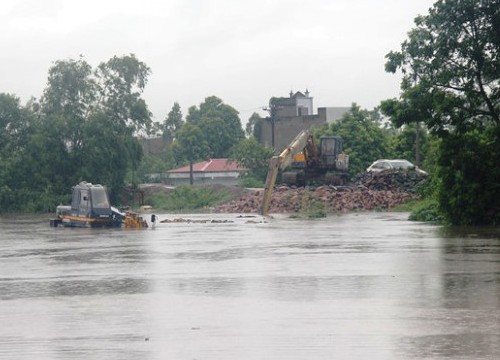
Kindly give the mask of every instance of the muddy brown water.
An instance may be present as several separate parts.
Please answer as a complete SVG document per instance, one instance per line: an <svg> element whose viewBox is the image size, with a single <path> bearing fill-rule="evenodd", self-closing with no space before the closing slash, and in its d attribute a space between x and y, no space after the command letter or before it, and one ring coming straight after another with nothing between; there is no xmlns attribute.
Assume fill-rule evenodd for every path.
<svg viewBox="0 0 500 360"><path fill-rule="evenodd" d="M405 213L364 213L329 217L318 220L300 220L279 216L264 224L261 217L241 218L237 214L181 215L185 219L217 221L202 223L157 223L156 227L145 230L49 228L46 217L0 217L0 359L377 359L500 359L500 230L496 228L468 228L452 229L407 221ZM159 219L173 219L181 216L158 214Z"/></svg>

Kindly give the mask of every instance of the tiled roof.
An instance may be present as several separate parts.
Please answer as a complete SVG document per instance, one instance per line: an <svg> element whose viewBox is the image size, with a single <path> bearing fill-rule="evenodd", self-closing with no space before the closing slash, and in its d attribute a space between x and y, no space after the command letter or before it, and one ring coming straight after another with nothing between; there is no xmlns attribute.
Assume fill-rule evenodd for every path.
<svg viewBox="0 0 500 360"><path fill-rule="evenodd" d="M209 160L193 164L193 172L236 172L234 171L241 172L247 171L247 169L238 166L237 162L226 159L209 159ZM185 173L190 171L189 165L180 168L174 169L167 171L167 173Z"/></svg>

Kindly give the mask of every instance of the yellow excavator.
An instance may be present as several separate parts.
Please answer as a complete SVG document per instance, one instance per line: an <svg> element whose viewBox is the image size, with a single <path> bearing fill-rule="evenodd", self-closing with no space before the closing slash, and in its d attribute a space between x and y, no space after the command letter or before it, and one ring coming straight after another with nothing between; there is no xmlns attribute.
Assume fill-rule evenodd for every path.
<svg viewBox="0 0 500 360"><path fill-rule="evenodd" d="M292 186L304 186L308 184L319 184L346 185L348 178L348 169L349 157L343 151L343 139L339 136L324 136L320 138L320 143L319 147L315 146L313 135L307 130L302 130L294 139L279 155L271 158L269 162L268 171L264 191L261 212L262 215L267 215L269 210L272 194L278 173L282 171L282 184Z"/></svg>

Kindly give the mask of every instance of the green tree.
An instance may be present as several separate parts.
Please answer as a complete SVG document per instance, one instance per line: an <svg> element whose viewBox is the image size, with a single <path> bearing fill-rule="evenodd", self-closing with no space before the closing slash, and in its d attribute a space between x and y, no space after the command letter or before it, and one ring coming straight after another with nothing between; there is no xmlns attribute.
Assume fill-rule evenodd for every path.
<svg viewBox="0 0 500 360"><path fill-rule="evenodd" d="M497 163L500 158L500 147L497 139L493 133L493 128L486 131L473 130L463 134L451 134L444 140L440 150L438 173L439 179L437 195L440 207L448 221L453 224L472 225L500 224L500 205L498 200L500 196L500 168Z"/></svg>
<svg viewBox="0 0 500 360"><path fill-rule="evenodd" d="M143 183L150 182L159 182L162 176L162 173L166 170L174 168L176 164L173 152L170 147L160 154L144 154L138 167L136 176L138 180Z"/></svg>
<svg viewBox="0 0 500 360"><path fill-rule="evenodd" d="M2 93L0 93L0 156L3 155L7 156L12 153L19 150L25 146L30 127L30 124L33 120L34 114L27 109L21 106L19 98L13 95Z"/></svg>
<svg viewBox="0 0 500 360"><path fill-rule="evenodd" d="M143 153L133 134L142 131L146 132L151 126L150 113L145 102L141 97L150 69L133 55L121 57L114 57L108 61L101 63L95 71L83 58L55 62L49 71L48 85L44 92L41 103L42 116L38 130L42 137L35 135L33 148L45 153L49 152L52 160L41 158L42 154L29 152L30 159L37 162L36 167L40 173L39 178L51 180L51 174L57 171L57 175L66 191L77 182L85 180L106 184L111 191L113 201L124 184L126 174L130 171L135 173ZM52 191L63 191L59 188Z"/></svg>
<svg viewBox="0 0 500 360"><path fill-rule="evenodd" d="M274 154L273 150L260 145L256 138L250 136L250 138L241 140L238 144L233 147L230 157L231 160L237 161L239 165L249 170L248 176L260 181L263 182L267 175L269 158L270 159Z"/></svg>
<svg viewBox="0 0 500 360"><path fill-rule="evenodd" d="M210 155L210 148L201 129L197 126L186 122L176 133L176 139L172 146L172 150L176 159L180 163L185 161L189 163L190 169L190 183L192 186L194 182L193 173L193 164L197 161L205 159Z"/></svg>
<svg viewBox="0 0 500 360"><path fill-rule="evenodd" d="M92 77L92 67L81 57L77 60L61 60L54 62L53 66L49 69L48 76L47 86L44 91L41 100L41 111L43 115L42 120L47 122L54 128L50 131L57 129L57 137L61 143L67 147L63 150L71 157L71 166L65 170L70 174L74 174L81 165L83 138L83 129L86 117L91 110L96 97L97 85Z"/></svg>
<svg viewBox="0 0 500 360"><path fill-rule="evenodd" d="M133 135L138 132L147 132L151 124L150 113L145 102L141 97L150 69L133 55L114 57L107 62L101 63L95 71L83 58L55 61L49 70L47 85L39 103L31 99L25 108L20 105L18 98L0 93L0 211L13 210L46 210L54 206L68 194L70 187L80 180L87 180L107 184L114 200L124 183L125 176L130 171L135 173L142 156L142 149Z"/></svg>
<svg viewBox="0 0 500 360"><path fill-rule="evenodd" d="M100 111L92 114L87 120L83 130L85 141L82 154L82 166L78 171L79 179L91 179L92 182L104 184L107 186L110 196L113 200L117 199L120 191L124 185L124 181L129 170L135 173L142 155L142 148L131 134L132 130L125 131L122 129L115 127L114 121ZM135 183L134 175L131 180Z"/></svg>
<svg viewBox="0 0 500 360"><path fill-rule="evenodd" d="M223 158L228 156L232 147L244 138L244 133L238 113L234 108L228 105L224 104L222 100L214 96L206 98L204 102L200 104L199 109L195 106L190 107L186 119L188 123L198 126L201 130L205 140L209 146L213 157L218 158Z"/></svg>
<svg viewBox="0 0 500 360"><path fill-rule="evenodd" d="M174 102L174 104L163 123L164 130L163 135L164 138L173 139L175 138L175 134L178 129L182 126L183 122L183 118L180 106L178 102Z"/></svg>
<svg viewBox="0 0 500 360"><path fill-rule="evenodd" d="M401 70L403 74L402 84L402 105L409 104L405 109L423 114L422 119L407 119L407 121L423 120L431 130L438 132L448 132L452 129L461 132L478 127L482 128L492 123L500 125L498 102L500 98L498 75L500 73L498 33L500 29L499 18L499 0L438 0L427 16L420 16L415 19L416 28L410 30L408 40L402 43L401 51L387 53L386 70L390 72Z"/></svg>
<svg viewBox="0 0 500 360"><path fill-rule="evenodd" d="M30 172L22 173L19 171L25 162L23 155L28 145L29 139L33 131L33 127L35 120L35 115L29 108L21 106L19 98L10 94L0 93L0 212L19 210L19 190L23 181L30 178Z"/></svg>
<svg viewBox="0 0 500 360"><path fill-rule="evenodd" d="M247 137L255 137L260 142L262 125L263 120L261 116L258 113L254 112L250 117L246 125L245 132Z"/></svg>
<svg viewBox="0 0 500 360"><path fill-rule="evenodd" d="M401 130L396 132L393 136L393 141L394 155L399 158L403 158L408 160L419 166L426 160L428 132L420 126L415 123L402 126ZM417 154L419 155L419 159L417 159ZM417 152L417 145L419 149Z"/></svg>
<svg viewBox="0 0 500 360"><path fill-rule="evenodd" d="M394 51L387 54L386 70L390 72L402 71L401 98L388 100L382 106L396 124L421 122L441 138L437 172L442 186L438 187L436 195L443 215L450 223L459 224L500 223L497 215L500 211L498 202L489 202L484 199L500 197L500 175L491 165L498 161L498 146L500 134L500 64L499 60L500 40L500 5L498 0L438 0L430 10L428 15L415 18L416 27L408 33L408 39L402 43L400 51ZM472 166L478 160L481 164Z"/></svg>
<svg viewBox="0 0 500 360"><path fill-rule="evenodd" d="M76 182L76 175L71 172L74 168L74 158L68 145L61 139L60 124L64 124L63 117L52 116L50 121L40 121L34 125L33 133L28 140L26 147L19 155L19 161L13 174L18 181L17 186L18 199L22 211L37 211L53 209L70 190L71 186Z"/></svg>
<svg viewBox="0 0 500 360"><path fill-rule="evenodd" d="M123 127L127 127L132 128L135 132L142 131L148 132L152 125L151 114L144 99L141 96L147 83L148 77L151 72L150 68L144 63L138 60L133 53L132 54L120 57L115 56L106 62L100 64L95 72L99 85L98 89L99 93L98 102L97 106L117 123Z"/></svg>
<svg viewBox="0 0 500 360"><path fill-rule="evenodd" d="M338 122L335 122L325 129L319 129L315 130L315 137L319 137L323 135L338 135L342 137L344 142L344 152L349 155L349 173L352 175L362 172L374 161L378 159L391 157L393 152L391 146L391 134L389 130L380 127L379 119L379 115L377 111L362 110L358 105L353 104L350 111L343 116Z"/></svg>
<svg viewBox="0 0 500 360"><path fill-rule="evenodd" d="M92 77L92 67L81 57L77 60L59 60L54 62L48 72L48 77L47 86L44 91L41 102L42 108L44 114L57 114L64 115L70 123L73 128L79 126L83 121L86 115L90 110L91 104L95 101L96 91L96 84Z"/></svg>

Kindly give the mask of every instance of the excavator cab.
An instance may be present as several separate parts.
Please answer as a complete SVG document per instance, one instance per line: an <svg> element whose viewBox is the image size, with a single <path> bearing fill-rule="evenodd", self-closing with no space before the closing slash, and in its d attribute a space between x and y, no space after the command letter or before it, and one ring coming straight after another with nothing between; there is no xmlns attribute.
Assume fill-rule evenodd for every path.
<svg viewBox="0 0 500 360"><path fill-rule="evenodd" d="M339 136L323 136L320 140L320 153L321 161L326 167L335 165L338 155L342 153L343 145L343 139Z"/></svg>

